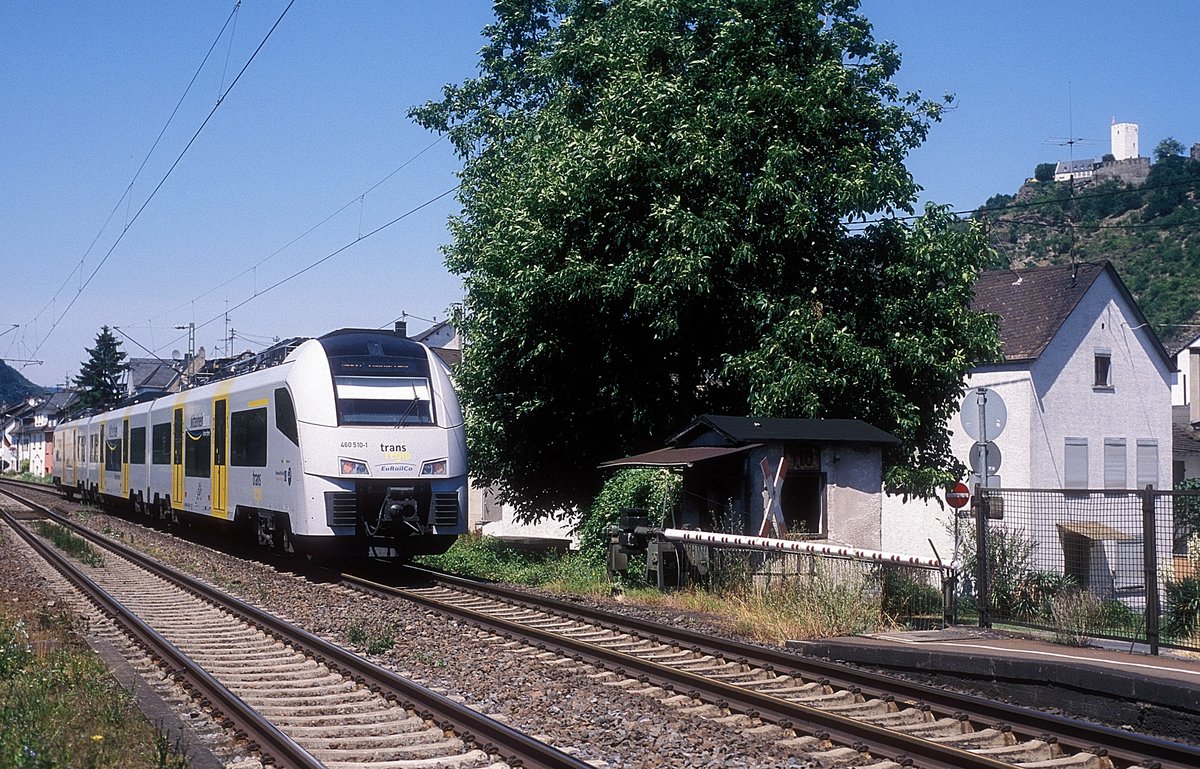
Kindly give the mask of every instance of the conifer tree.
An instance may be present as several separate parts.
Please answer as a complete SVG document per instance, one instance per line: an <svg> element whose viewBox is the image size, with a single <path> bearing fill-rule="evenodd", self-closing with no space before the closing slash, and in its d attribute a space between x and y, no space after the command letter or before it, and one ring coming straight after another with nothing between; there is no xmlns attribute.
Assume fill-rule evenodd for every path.
<svg viewBox="0 0 1200 769"><path fill-rule="evenodd" d="M79 391L79 400L81 408L88 409L96 408L101 409L111 407L120 401L124 395L121 380L122 375L129 367L125 360L127 356L120 348L120 342L106 325L97 336L94 348L86 348L90 358L81 364L80 374L72 380Z"/></svg>

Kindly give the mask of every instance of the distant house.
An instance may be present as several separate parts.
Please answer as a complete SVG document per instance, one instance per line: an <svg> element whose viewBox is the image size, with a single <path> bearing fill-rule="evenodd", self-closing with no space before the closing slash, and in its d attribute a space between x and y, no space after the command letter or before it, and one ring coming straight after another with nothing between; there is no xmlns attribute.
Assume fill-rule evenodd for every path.
<svg viewBox="0 0 1200 769"><path fill-rule="evenodd" d="M999 451L987 464L995 464L991 485L1014 489L1123 489L1146 486L1169 488L1172 482L1171 388L1174 364L1109 262L986 272L976 283L973 308L998 315L1003 361L974 368L966 382L965 409L977 409L977 388L987 388L999 396L1007 411L1003 429L987 436ZM939 502L920 503L889 496L884 503L883 550L928 555L931 540L944 556L953 545L950 527L953 518ZM960 414L949 423L952 453L969 467L975 441L967 433Z"/></svg>
<svg viewBox="0 0 1200 769"><path fill-rule="evenodd" d="M146 395L156 396L172 392L178 392L181 385L181 375L182 361L170 362L155 358L130 358L127 363L128 367L125 377L125 389L127 397L137 398Z"/></svg>
<svg viewBox="0 0 1200 769"><path fill-rule="evenodd" d="M44 398L33 399L11 414L5 433L5 440L10 441L15 452L14 465L10 470L19 470L26 466L29 473L39 476L52 474L54 467L54 451L53 432L56 425L63 420L78 398L73 391L61 391Z"/></svg>
<svg viewBox="0 0 1200 769"><path fill-rule="evenodd" d="M1058 182L1075 180L1080 181L1088 181L1092 179L1096 165L1094 159L1059 161L1056 166L1054 177L1054 181Z"/></svg>
<svg viewBox="0 0 1200 769"><path fill-rule="evenodd" d="M601 467L612 469L639 467L671 468L682 475L682 496L674 527L776 537L799 536L869 549L880 548L881 514L882 449L900 443L896 437L856 419L790 419L707 415L701 416L666 440L666 448L602 463Z"/></svg>
<svg viewBox="0 0 1200 769"><path fill-rule="evenodd" d="M462 360L461 343L461 337L457 328L448 321L442 321L436 323L428 329L418 334L412 335L411 339L427 346L449 366L452 367Z"/></svg>

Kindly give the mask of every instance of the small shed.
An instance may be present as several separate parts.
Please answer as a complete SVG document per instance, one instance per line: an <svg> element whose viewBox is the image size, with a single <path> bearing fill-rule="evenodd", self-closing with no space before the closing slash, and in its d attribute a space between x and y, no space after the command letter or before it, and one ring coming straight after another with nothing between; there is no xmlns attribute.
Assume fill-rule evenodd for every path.
<svg viewBox="0 0 1200 769"><path fill-rule="evenodd" d="M666 448L603 463L602 468L660 467L673 469L682 474L683 492L675 520L667 523L676 527L764 536L824 539L857 547L880 549L882 449L899 444L899 439L863 421L851 419L791 419L703 415L666 440Z"/></svg>

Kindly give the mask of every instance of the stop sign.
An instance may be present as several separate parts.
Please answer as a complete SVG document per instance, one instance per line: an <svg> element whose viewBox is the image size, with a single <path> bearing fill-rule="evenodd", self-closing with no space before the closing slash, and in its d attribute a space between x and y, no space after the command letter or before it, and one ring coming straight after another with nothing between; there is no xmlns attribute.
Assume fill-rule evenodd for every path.
<svg viewBox="0 0 1200 769"><path fill-rule="evenodd" d="M945 493L946 502L953 508L961 508L969 502L970 497L970 493L969 489L965 483L959 482L952 487L947 489Z"/></svg>

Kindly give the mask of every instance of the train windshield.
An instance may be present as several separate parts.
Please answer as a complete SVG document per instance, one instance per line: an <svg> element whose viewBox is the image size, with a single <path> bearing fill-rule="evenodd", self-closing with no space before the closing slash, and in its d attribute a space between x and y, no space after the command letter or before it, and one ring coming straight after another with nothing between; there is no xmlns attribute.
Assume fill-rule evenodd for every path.
<svg viewBox="0 0 1200 769"><path fill-rule="evenodd" d="M431 390L431 372L426 349L418 343L394 333L346 329L329 334L319 339L327 355L335 386L339 424L387 426L431 425L436 423Z"/></svg>
<svg viewBox="0 0 1200 769"><path fill-rule="evenodd" d="M430 425L435 424L429 380L423 377L373 376L334 376L340 424L347 425L403 426L410 425Z"/></svg>

